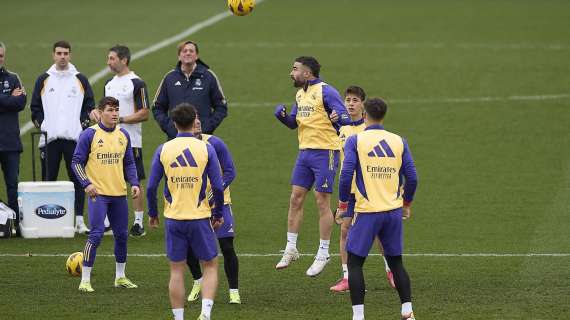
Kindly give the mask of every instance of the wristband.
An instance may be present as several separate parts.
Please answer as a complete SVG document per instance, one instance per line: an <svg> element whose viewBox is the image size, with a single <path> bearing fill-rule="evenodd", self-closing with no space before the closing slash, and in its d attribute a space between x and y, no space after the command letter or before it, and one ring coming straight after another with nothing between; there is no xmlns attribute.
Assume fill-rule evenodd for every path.
<svg viewBox="0 0 570 320"><path fill-rule="evenodd" d="M345 211L347 210L348 206L348 202L344 202L340 201L338 203L338 209Z"/></svg>

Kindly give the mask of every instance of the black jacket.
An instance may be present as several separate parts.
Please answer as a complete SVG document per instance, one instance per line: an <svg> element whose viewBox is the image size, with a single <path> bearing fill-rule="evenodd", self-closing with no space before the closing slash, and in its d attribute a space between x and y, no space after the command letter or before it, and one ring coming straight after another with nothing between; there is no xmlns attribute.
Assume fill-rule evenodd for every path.
<svg viewBox="0 0 570 320"><path fill-rule="evenodd" d="M17 74L10 72L3 67L0 67L0 151L13 151L22 152L22 145L20 137L19 119L18 114L20 111L24 110L26 103L26 95L24 94L16 97L11 95L14 89L23 87Z"/></svg>
<svg viewBox="0 0 570 320"><path fill-rule="evenodd" d="M202 124L202 132L209 134L213 133L227 115L227 104L220 84L215 74L205 65L198 62L192 74L188 77L182 72L180 61L175 69L166 74L159 86L152 111L155 119L161 128L167 135L169 139L176 137L177 133L172 121L169 116L169 111L182 102L193 104L198 110L199 118Z"/></svg>

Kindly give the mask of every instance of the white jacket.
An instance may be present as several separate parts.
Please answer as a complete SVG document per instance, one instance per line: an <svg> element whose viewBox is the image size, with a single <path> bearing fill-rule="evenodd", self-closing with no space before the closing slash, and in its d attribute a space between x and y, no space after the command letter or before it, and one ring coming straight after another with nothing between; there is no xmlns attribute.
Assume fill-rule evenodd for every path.
<svg viewBox="0 0 570 320"><path fill-rule="evenodd" d="M48 139L48 143L57 139L64 139L77 141L83 129L81 123L81 114L87 89L92 102L92 91L85 77L78 72L74 65L70 64L68 70L58 71L53 64L45 75L40 76L36 85L36 90L40 89L41 103L40 109L43 109L43 120L41 123L41 130L47 132ZM46 144L41 138L39 145L41 147ZM90 102L90 108L94 103ZM35 107L32 105L32 112ZM34 91L34 96L38 93Z"/></svg>

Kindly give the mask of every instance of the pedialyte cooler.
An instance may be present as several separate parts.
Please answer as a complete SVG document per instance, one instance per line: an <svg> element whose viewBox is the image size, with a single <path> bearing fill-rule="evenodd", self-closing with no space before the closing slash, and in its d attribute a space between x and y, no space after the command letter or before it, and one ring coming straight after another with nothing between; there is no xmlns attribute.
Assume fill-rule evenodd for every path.
<svg viewBox="0 0 570 320"><path fill-rule="evenodd" d="M59 237L70 238L74 237L75 232L74 227L75 216L74 209L74 186L72 182L66 181L57 181L55 182L22 182L18 184L18 201L20 212L20 223L21 233L24 238L46 238Z"/></svg>

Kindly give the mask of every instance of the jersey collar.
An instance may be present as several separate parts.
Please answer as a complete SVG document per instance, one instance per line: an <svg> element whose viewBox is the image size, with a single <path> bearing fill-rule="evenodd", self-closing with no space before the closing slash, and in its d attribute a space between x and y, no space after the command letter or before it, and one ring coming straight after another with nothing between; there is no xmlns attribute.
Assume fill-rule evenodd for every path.
<svg viewBox="0 0 570 320"><path fill-rule="evenodd" d="M307 91L308 87L312 85L318 84L319 83L323 81L319 78L315 78L317 79L309 80L305 83L304 88L303 86L304 91Z"/></svg>
<svg viewBox="0 0 570 320"><path fill-rule="evenodd" d="M351 122L351 125L354 126L358 126L364 123L364 119L362 119L355 121Z"/></svg>
<svg viewBox="0 0 570 320"><path fill-rule="evenodd" d="M116 128L116 126L112 128L108 128L104 126L101 122L98 122L98 126L102 129L107 132L113 132Z"/></svg>
<svg viewBox="0 0 570 320"><path fill-rule="evenodd" d="M187 132L179 132L177 135L177 137L193 137L195 136L191 133Z"/></svg>
<svg viewBox="0 0 570 320"><path fill-rule="evenodd" d="M371 130L375 129L380 130L385 130L383 125L377 124L373 124L375 125L371 125L365 128L365 130Z"/></svg>

